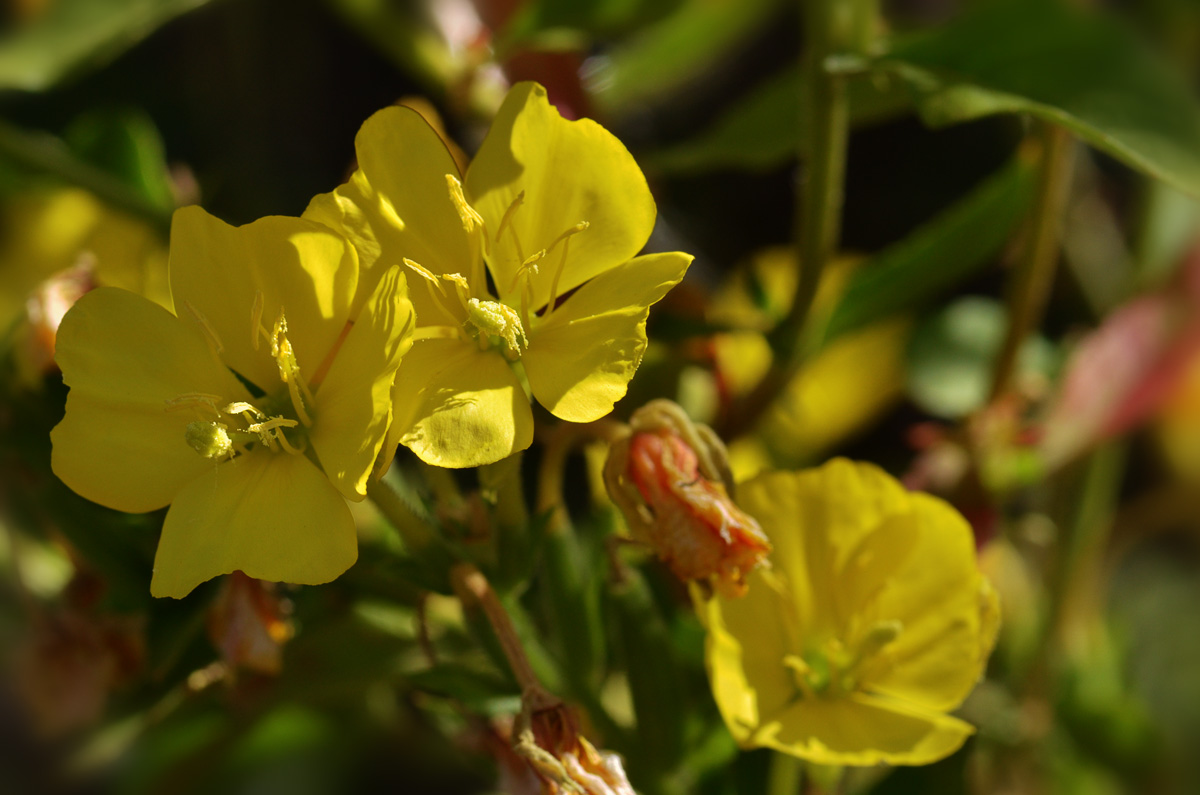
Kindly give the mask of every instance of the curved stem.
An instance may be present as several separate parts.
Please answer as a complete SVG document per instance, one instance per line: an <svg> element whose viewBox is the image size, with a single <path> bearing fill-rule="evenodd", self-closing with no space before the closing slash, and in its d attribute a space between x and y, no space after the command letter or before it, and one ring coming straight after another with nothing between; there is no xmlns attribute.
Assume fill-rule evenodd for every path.
<svg viewBox="0 0 1200 795"><path fill-rule="evenodd" d="M452 568L451 579L455 589L462 601L474 601L480 605L499 642L515 678L522 691L542 692L543 688L529 661L511 618L488 581L479 569L470 563L459 563Z"/></svg>
<svg viewBox="0 0 1200 795"><path fill-rule="evenodd" d="M1003 347L996 362L992 388L992 399L997 398L1011 389L1021 347L1027 337L1040 323L1053 282L1059 251L1059 238L1073 170L1073 137L1069 131L1057 125L1047 124L1043 128L1044 147L1037 196L1032 212L1032 224L1027 255L1013 276L1009 298L1009 325Z"/></svg>
<svg viewBox="0 0 1200 795"><path fill-rule="evenodd" d="M826 264L835 255L839 245L849 124L849 109L845 76L829 68L829 61L847 45L847 25L855 13L871 7L860 3L849 6L839 0L814 0L804 5L807 52L803 67L805 88L801 111L812 120L808 148L798 153L804 167L798 170L796 228L799 256L797 281L788 314L768 337L775 356L771 369L733 414L722 435L729 439L751 430L763 412L769 407L802 367L806 352L802 343L809 315Z"/></svg>

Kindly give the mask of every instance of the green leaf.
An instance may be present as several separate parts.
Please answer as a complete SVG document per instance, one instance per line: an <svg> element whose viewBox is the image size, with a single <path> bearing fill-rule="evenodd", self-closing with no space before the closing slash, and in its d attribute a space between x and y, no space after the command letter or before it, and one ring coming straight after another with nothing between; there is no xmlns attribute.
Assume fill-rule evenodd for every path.
<svg viewBox="0 0 1200 795"><path fill-rule="evenodd" d="M995 360L1003 344L1008 325L1007 313L1003 305L993 299L969 296L954 302L919 326L913 336L909 350L908 389L915 403L926 412L939 417L957 419L985 405L989 397ZM1022 348L1020 360L1022 370L1036 370L1049 373L1055 358L1051 346L1042 337L1031 337Z"/></svg>
<svg viewBox="0 0 1200 795"><path fill-rule="evenodd" d="M520 694L509 680L493 671L478 670L459 663L441 663L425 670L412 672L407 675L409 683L420 690L459 701L473 712L486 715L510 714L520 709Z"/></svg>
<svg viewBox="0 0 1200 795"><path fill-rule="evenodd" d="M974 190L966 197L903 240L883 250L856 272L824 329L821 344L827 344L838 336L895 313L921 309L993 260L1030 203L1035 185L1032 167L1018 158Z"/></svg>
<svg viewBox="0 0 1200 795"><path fill-rule="evenodd" d="M130 110L88 113L74 119L63 136L69 148L86 161L112 175L134 190L151 204L169 212L174 209L175 202L163 143L153 122L143 111Z"/></svg>
<svg viewBox="0 0 1200 795"><path fill-rule="evenodd" d="M670 13L681 4L682 0L531 0L523 5L503 33L503 38L509 46L523 44L540 33L561 29L577 31L585 38L618 34L653 22Z"/></svg>
<svg viewBox="0 0 1200 795"><path fill-rule="evenodd" d="M809 119L800 112L803 102L801 93L807 85L801 79L799 66L782 72L754 90L708 128L693 138L642 157L645 166L667 172L692 173L724 168L764 170L776 167L796 157L798 151L807 147L810 134ZM912 108L912 99L906 83L887 75L861 75L848 78L847 88L852 126L861 127L882 122L900 115Z"/></svg>
<svg viewBox="0 0 1200 795"><path fill-rule="evenodd" d="M983 4L942 30L895 47L876 67L898 72L912 84L918 95L921 114L928 124L940 126L1000 113L1024 112L1067 127L1086 142L1141 171L1195 195L1200 195L1200 110L1183 81L1129 31L1107 17L1072 7L1060 0L1011 0Z"/></svg>
<svg viewBox="0 0 1200 795"><path fill-rule="evenodd" d="M780 4L780 0L742 0L719 2L708 0L686 0L673 13L629 38L600 61L601 67L588 76L597 103L606 117L618 116L636 109L678 89L714 69L721 58L730 54L745 38L758 29Z"/></svg>
<svg viewBox="0 0 1200 795"><path fill-rule="evenodd" d="M29 91L43 91L66 78L107 62L148 35L167 20L204 4L208 0L57 0L47 4L47 10L34 20L11 31L0 44L0 89L19 89Z"/></svg>
<svg viewBox="0 0 1200 795"><path fill-rule="evenodd" d="M86 189L112 206L143 218L165 232L169 229L172 204L162 204L149 198L139 186L88 161L75 152L61 139L47 133L26 131L0 120L0 167L13 167L23 172L50 176Z"/></svg>

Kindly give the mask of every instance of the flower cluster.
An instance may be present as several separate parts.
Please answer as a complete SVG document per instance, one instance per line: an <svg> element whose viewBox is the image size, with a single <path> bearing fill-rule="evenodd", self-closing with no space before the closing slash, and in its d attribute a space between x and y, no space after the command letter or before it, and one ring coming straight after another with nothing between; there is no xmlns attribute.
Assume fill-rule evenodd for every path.
<svg viewBox="0 0 1200 795"><path fill-rule="evenodd" d="M143 512L169 506L150 584L154 595L182 597L204 580L235 571L273 582L322 583L341 575L357 558L355 528L346 500L361 500L401 443L431 464L458 468L496 462L532 441L531 395L559 418L580 423L601 418L623 395L645 349L647 312L684 274L692 257L679 253L637 256L652 231L656 209L644 178L628 151L599 124L562 119L535 83L513 88L465 177L435 131L412 109L391 107L368 119L356 140L359 168L343 187L314 199L302 218L271 217L233 228L196 207L180 209L173 220L169 258L170 311L122 288L100 288L80 298L59 328L57 359L70 390L65 418L53 431L53 471L83 496L120 511Z"/></svg>

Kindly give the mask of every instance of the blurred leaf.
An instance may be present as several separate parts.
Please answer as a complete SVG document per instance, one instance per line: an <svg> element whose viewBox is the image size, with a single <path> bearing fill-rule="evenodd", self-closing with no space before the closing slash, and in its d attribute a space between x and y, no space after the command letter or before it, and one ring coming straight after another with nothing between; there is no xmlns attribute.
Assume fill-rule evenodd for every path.
<svg viewBox="0 0 1200 795"><path fill-rule="evenodd" d="M953 206L901 241L885 249L862 266L854 275L842 299L824 329L821 344L826 345L842 334L895 313L916 310L928 304L991 261L1000 250L1028 206L1033 193L1034 182L1032 167L1018 158Z"/></svg>
<svg viewBox="0 0 1200 795"><path fill-rule="evenodd" d="M900 72L917 90L922 118L935 127L1000 113L1025 112L1066 127L1090 144L1137 169L1195 195L1200 195L1200 110L1184 82L1127 29L1103 16L1070 7L1060 0L1013 0L981 4L952 24L919 39L898 45L879 65Z"/></svg>
<svg viewBox="0 0 1200 795"><path fill-rule="evenodd" d="M45 90L67 77L104 63L144 38L169 19L202 5L208 0L57 0L46 4L45 13L28 23L12 30L0 42L0 89Z"/></svg>
<svg viewBox="0 0 1200 795"><path fill-rule="evenodd" d="M63 140L81 158L112 175L141 195L146 201L168 212L174 209L175 203L163 142L154 123L145 113L133 109L106 113L94 112L77 117L66 130Z"/></svg>
<svg viewBox="0 0 1200 795"><path fill-rule="evenodd" d="M669 172L693 173L722 168L764 170L775 167L794 158L801 147L807 147L810 133L808 117L800 113L804 84L798 67L782 72L752 91L700 134L688 140L643 157L644 165ZM909 110L912 104L911 94L904 82L885 75L852 76L847 84L852 126L867 126L893 118Z"/></svg>
<svg viewBox="0 0 1200 795"><path fill-rule="evenodd" d="M915 403L930 414L946 418L960 418L986 404L992 383L994 362L1003 344L1008 325L1007 314L1003 305L993 299L969 296L957 300L919 326L913 337L909 350L908 389ZM1021 351L1021 368L1049 372L1054 359L1053 350L1042 337L1031 337Z"/></svg>
<svg viewBox="0 0 1200 795"><path fill-rule="evenodd" d="M763 23L781 4L780 0L685 0L674 13L631 37L623 45L613 49L602 62L602 67L588 77L597 102L606 115L621 115L675 90L715 68L717 63Z"/></svg>
<svg viewBox="0 0 1200 795"><path fill-rule="evenodd" d="M105 169L116 164L108 161L104 167L99 167L75 152L62 140L48 133L27 131L0 121L0 164L14 166L20 169L50 176L86 189L105 202L151 222L165 232L169 227L173 202L162 204L148 197L136 180L131 181L127 176L114 174ZM146 164L153 159L153 152L145 152L132 158ZM129 160L132 155L126 154L120 159Z"/></svg>
<svg viewBox="0 0 1200 795"><path fill-rule="evenodd" d="M674 11L684 0L531 0L524 4L502 34L507 46L519 45L539 33L559 29L575 30L589 37L610 35L647 25Z"/></svg>
<svg viewBox="0 0 1200 795"><path fill-rule="evenodd" d="M437 695L454 699L462 703L471 712L489 716L517 712L520 707L520 696L509 679L491 671L480 671L461 664L443 663L428 669L411 673L406 678L416 688Z"/></svg>

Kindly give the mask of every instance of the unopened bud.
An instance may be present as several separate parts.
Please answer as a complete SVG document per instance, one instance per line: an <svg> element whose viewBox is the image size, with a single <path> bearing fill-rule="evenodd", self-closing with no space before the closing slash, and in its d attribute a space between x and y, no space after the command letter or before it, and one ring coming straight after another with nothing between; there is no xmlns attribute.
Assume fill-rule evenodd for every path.
<svg viewBox="0 0 1200 795"><path fill-rule="evenodd" d="M764 562L772 547L757 522L733 502L724 446L709 427L693 423L674 402L656 399L637 411L631 419L631 435L612 444L604 472L609 494L623 513L635 537L651 546L680 579L711 582L722 595L735 598L745 593L747 575Z"/></svg>

